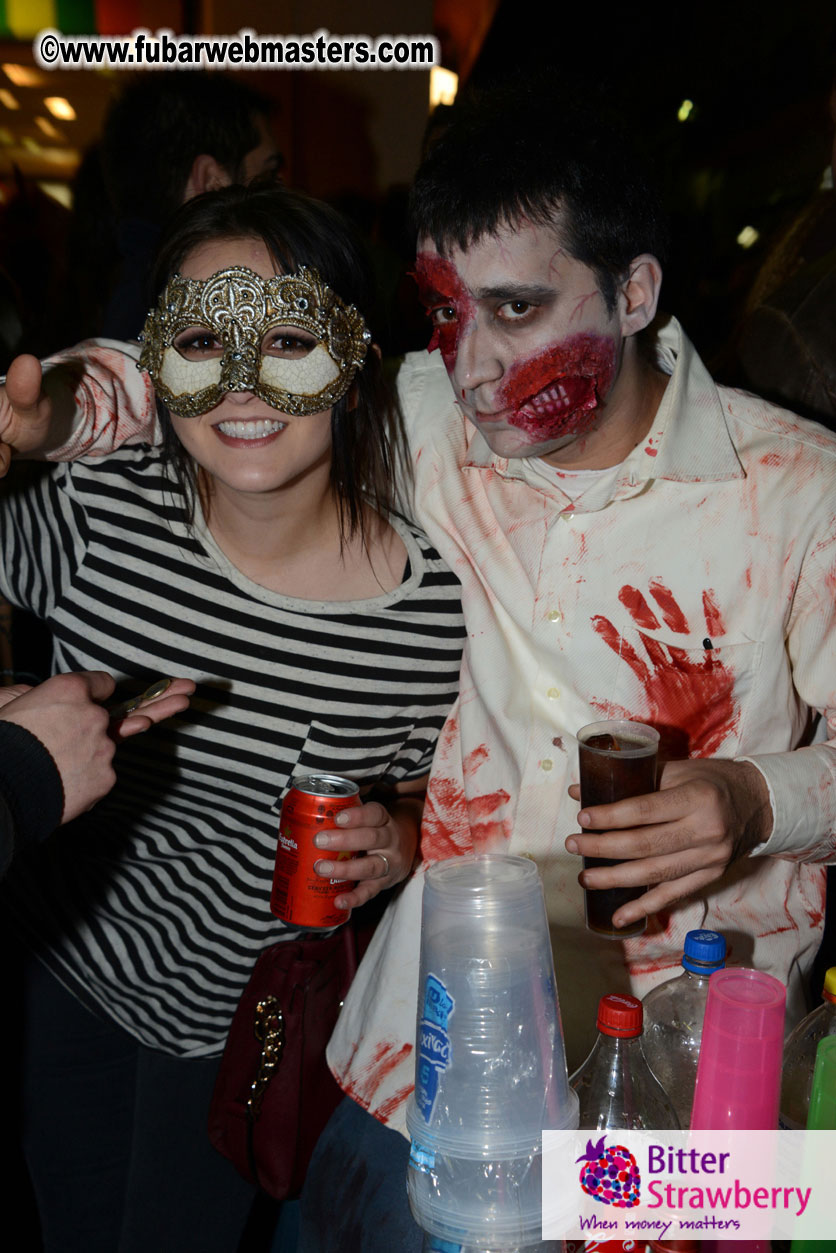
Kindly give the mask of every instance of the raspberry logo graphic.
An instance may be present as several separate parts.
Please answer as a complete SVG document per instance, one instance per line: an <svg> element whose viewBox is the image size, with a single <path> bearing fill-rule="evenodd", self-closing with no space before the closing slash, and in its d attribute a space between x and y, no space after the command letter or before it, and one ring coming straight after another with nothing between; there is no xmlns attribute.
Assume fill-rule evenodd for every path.
<svg viewBox="0 0 836 1253"><path fill-rule="evenodd" d="M640 1172L635 1158L626 1147L619 1145L604 1146L606 1137L602 1136L596 1144L588 1140L585 1154L575 1160L583 1163L579 1178L580 1185L585 1193L603 1204L621 1208L632 1208L640 1203Z"/></svg>

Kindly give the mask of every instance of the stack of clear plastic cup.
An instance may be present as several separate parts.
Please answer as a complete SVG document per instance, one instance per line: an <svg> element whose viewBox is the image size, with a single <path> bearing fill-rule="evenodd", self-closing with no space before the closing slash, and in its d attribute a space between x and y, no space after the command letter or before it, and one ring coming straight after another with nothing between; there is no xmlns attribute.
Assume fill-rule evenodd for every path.
<svg viewBox="0 0 836 1253"><path fill-rule="evenodd" d="M763 972L742 968L730 968L717 971L710 976L691 1123L694 1130L771 1130L777 1128L781 1075L786 989L779 980Z"/></svg>
<svg viewBox="0 0 836 1253"><path fill-rule="evenodd" d="M535 864L526 858L489 855L457 858L434 865L427 873L424 891L416 1057L416 1084L406 1120L413 1141L408 1176L409 1201L417 1223L432 1235L457 1244L506 1249L538 1244L541 1237L541 1130L577 1127L577 1098L569 1087L543 891Z"/></svg>

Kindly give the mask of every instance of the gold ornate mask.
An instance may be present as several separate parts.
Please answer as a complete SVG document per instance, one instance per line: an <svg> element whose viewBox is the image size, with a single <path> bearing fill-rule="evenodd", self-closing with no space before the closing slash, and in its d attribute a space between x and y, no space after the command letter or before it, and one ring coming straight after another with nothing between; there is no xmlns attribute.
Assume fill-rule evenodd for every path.
<svg viewBox="0 0 836 1253"><path fill-rule="evenodd" d="M236 266L218 272L203 281L172 275L157 304L147 315L138 367L149 372L159 397L180 417L196 417L214 408L228 391L250 391L278 411L300 416L326 411L346 393L358 369L363 365L371 337L357 308L345 305L312 267L301 266L298 272L265 279L249 269ZM307 353L288 356L263 351L269 331L286 327L305 331L318 342ZM175 347L176 337L190 328L207 330L223 350L189 359Z"/></svg>

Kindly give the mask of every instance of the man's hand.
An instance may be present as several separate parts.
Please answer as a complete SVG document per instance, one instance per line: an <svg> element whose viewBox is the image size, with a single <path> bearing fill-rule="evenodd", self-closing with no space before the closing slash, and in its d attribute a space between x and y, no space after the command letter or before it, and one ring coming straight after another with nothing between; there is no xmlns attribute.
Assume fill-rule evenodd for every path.
<svg viewBox="0 0 836 1253"><path fill-rule="evenodd" d="M25 354L16 358L9 367L5 387L0 387L0 478L8 472L12 453L35 456L56 441L52 430L53 404L42 388L42 370L37 358Z"/></svg>
<svg viewBox="0 0 836 1253"><path fill-rule="evenodd" d="M159 695L143 701L134 712L120 719L114 717L113 711L110 712L111 723L110 733L118 742L147 730L152 726L186 709L189 703L189 698L195 690L194 681L180 678L170 680L166 689Z"/></svg>
<svg viewBox="0 0 836 1253"><path fill-rule="evenodd" d="M566 840L567 851L585 856L616 859L624 864L585 870L578 876L581 885L590 889L649 885L645 895L619 909L612 918L616 926L624 926L657 912L721 879L731 863L768 839L773 824L767 785L761 773L751 763L706 759L693 759L665 764L658 793L581 810L578 817L582 832ZM578 801L579 789L573 785L568 792Z"/></svg>
<svg viewBox="0 0 836 1253"><path fill-rule="evenodd" d="M411 872L417 849L426 780L420 780L421 791L415 791L415 780L397 787L388 808L374 800L360 806L342 810L334 820L340 829L319 832L315 838L316 846L328 852L333 859L317 861L315 869L319 876L357 881L357 886L335 898L335 906L342 909L354 908L366 903L382 890L390 888L404 879ZM351 856L352 852L364 854L360 856ZM342 859L333 855L342 854Z"/></svg>
<svg viewBox="0 0 836 1253"><path fill-rule="evenodd" d="M113 678L105 672L80 672L55 676L34 688L12 687L0 689L0 720L16 723L34 735L49 752L60 774L64 793L64 808L61 821L67 822L90 808L110 790L116 778L112 765L116 739L139 733L158 721L186 708L193 685L189 680L175 680L163 695L114 727L102 703L112 695L115 685Z"/></svg>

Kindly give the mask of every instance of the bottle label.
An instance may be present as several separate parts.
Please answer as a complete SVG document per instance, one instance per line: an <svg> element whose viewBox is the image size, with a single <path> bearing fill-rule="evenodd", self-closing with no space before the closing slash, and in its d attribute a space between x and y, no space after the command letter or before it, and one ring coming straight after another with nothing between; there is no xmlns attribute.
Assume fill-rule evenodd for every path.
<svg viewBox="0 0 836 1253"><path fill-rule="evenodd" d="M415 1141L412 1141L409 1162L412 1167L422 1173L429 1173L433 1168L435 1164L435 1154L433 1150L424 1148Z"/></svg>
<svg viewBox="0 0 836 1253"><path fill-rule="evenodd" d="M451 1042L447 1027L456 1004L442 981L432 974L428 974L426 983L423 1009L418 1031L418 1055L416 1067L415 1104L428 1124L431 1120L438 1094L439 1077L449 1067L451 1060Z"/></svg>

